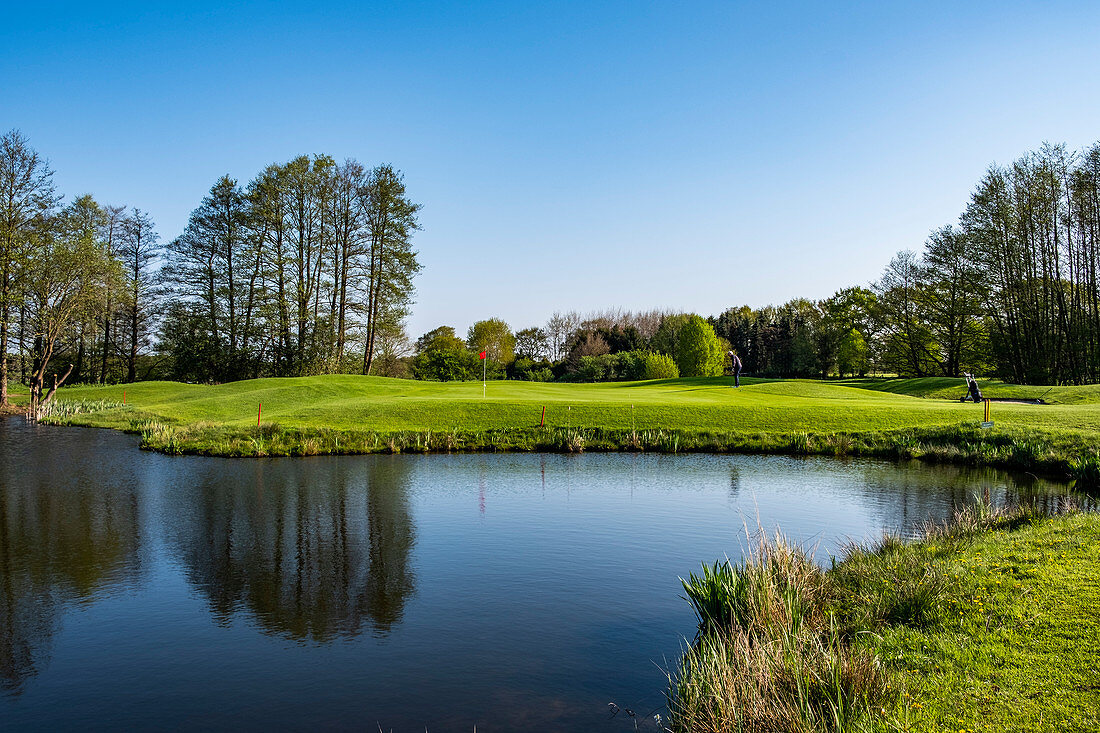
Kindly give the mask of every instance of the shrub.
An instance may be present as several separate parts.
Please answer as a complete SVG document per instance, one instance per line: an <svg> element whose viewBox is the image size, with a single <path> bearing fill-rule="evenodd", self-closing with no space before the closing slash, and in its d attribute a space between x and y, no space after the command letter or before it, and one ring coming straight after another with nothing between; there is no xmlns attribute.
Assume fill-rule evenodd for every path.
<svg viewBox="0 0 1100 733"><path fill-rule="evenodd" d="M682 376L717 376L722 374L723 356L720 344L713 328L699 315L691 315L677 334L675 346L676 362Z"/></svg>
<svg viewBox="0 0 1100 733"><path fill-rule="evenodd" d="M481 371L477 354L464 349L432 349L416 355L413 364L413 372L417 379L436 381L460 381L474 379L475 375L479 377Z"/></svg>
<svg viewBox="0 0 1100 733"><path fill-rule="evenodd" d="M671 379L678 378L680 374L679 370L674 360L669 356L665 354L655 353L647 353L645 357L644 366L645 366L644 379Z"/></svg>
<svg viewBox="0 0 1100 733"><path fill-rule="evenodd" d="M677 674L670 678L669 705L672 731L844 731L865 723L889 696L886 673L870 651L849 645L826 610L827 575L802 551L778 537L772 541L761 541L755 556L736 566L727 561L704 567L701 576L692 575L682 585L700 621L698 637L682 658Z"/></svg>
<svg viewBox="0 0 1100 733"><path fill-rule="evenodd" d="M575 374L580 380L592 382L606 381L613 373L614 356L608 354L592 356L581 356Z"/></svg>

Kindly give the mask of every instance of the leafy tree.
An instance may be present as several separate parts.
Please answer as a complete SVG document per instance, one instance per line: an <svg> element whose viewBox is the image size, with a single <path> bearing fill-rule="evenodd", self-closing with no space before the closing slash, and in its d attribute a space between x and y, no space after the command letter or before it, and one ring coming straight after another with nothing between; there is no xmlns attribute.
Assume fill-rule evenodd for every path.
<svg viewBox="0 0 1100 733"><path fill-rule="evenodd" d="M120 290L124 277L121 265L97 237L103 213L91 196L81 196L57 215L40 221L29 241L26 276L26 299L34 334L33 361L30 386L32 408L51 399L56 388L72 372L73 366L55 382L53 389L43 396L47 372L59 340L74 328L99 316L105 301L104 293L110 283Z"/></svg>
<svg viewBox="0 0 1100 733"><path fill-rule="evenodd" d="M922 272L917 256L911 250L898 253L891 261L882 277L874 286L878 305L886 325L884 337L884 364L900 375L921 377L928 374L934 369L932 336L928 327L922 292Z"/></svg>
<svg viewBox="0 0 1100 733"><path fill-rule="evenodd" d="M515 354L517 358L523 358L533 361L549 358L549 343L547 335L543 329L536 327L531 327L515 332Z"/></svg>
<svg viewBox="0 0 1100 733"><path fill-rule="evenodd" d="M370 243L366 301L365 306L366 319L363 374L370 374L377 335L385 322L401 321L405 317L413 292L412 278L422 269L411 246L412 233L419 228L417 214L421 207L408 199L402 174L388 165L381 165L372 170L365 203Z"/></svg>
<svg viewBox="0 0 1100 733"><path fill-rule="evenodd" d="M486 351L489 359L501 364L508 364L514 360L516 341L507 323L500 319L493 318L476 322L468 329L467 346L475 352Z"/></svg>
<svg viewBox="0 0 1100 733"><path fill-rule="evenodd" d="M126 272L127 294L125 326L128 338L128 349L125 359L127 367L126 382L134 382L137 377L137 363L139 354L150 346L151 325L156 315L156 307L158 300L158 275L156 267L161 251L158 243L159 237L155 231L151 218L139 209L135 209L123 222L117 250Z"/></svg>
<svg viewBox="0 0 1100 733"><path fill-rule="evenodd" d="M8 405L8 379L9 327L13 310L21 305L28 250L31 238L42 232L46 222L59 202L52 179L53 173L46 162L30 147L27 139L18 130L13 130L0 137L0 405Z"/></svg>
<svg viewBox="0 0 1100 733"><path fill-rule="evenodd" d="M441 326L422 335L415 344L415 349L418 354L434 350L460 350L465 348L466 344L462 339L458 338L453 327L447 326Z"/></svg>
<svg viewBox="0 0 1100 733"><path fill-rule="evenodd" d="M651 340L650 346L654 351L666 354L675 358L678 350L679 336L690 317L690 314L672 314L666 316L662 321L657 331Z"/></svg>
<svg viewBox="0 0 1100 733"><path fill-rule="evenodd" d="M870 367L869 350L862 334L857 329L853 328L842 336L838 344L836 354L836 363L839 376L843 377L848 373L862 377L866 375Z"/></svg>
<svg viewBox="0 0 1100 733"><path fill-rule="evenodd" d="M464 348L458 349L437 348L422 352L415 357L413 363L413 372L417 379L436 381L465 381L480 377L479 361L476 354Z"/></svg>
<svg viewBox="0 0 1100 733"><path fill-rule="evenodd" d="M677 337L675 358L677 366L682 376L721 376L724 354L713 328L701 316L692 315L687 318Z"/></svg>

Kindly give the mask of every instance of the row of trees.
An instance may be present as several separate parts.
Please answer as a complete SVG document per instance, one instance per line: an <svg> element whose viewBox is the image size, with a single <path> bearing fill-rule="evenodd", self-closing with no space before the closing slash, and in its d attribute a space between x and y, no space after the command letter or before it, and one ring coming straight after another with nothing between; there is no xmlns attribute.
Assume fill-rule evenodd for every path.
<svg viewBox="0 0 1100 733"><path fill-rule="evenodd" d="M387 164L368 169L353 159L338 164L329 156L300 157L282 165L271 165L244 187L226 175L217 180L177 238L163 244L150 217L139 209L102 205L86 194L64 206L49 166L17 130L0 137L0 404L7 404L11 376L30 387L33 401L48 399L53 385L63 382L117 382L164 376L193 382L345 371L386 373L404 352L404 323L414 290L412 282L420 267L411 245L420 206L409 200L401 174Z"/></svg>
<svg viewBox="0 0 1100 733"><path fill-rule="evenodd" d="M134 270L143 271L144 252L157 239L148 216L138 210L102 206L86 194L63 206L54 184L52 170L15 130L0 137L0 404L6 404L13 365L20 381L29 386L33 403L50 397L58 385L70 376L89 381L137 377L138 354L149 342L148 318L139 296L144 287L141 277L129 277ZM60 349L73 358L61 375L49 371L53 358Z"/></svg>
<svg viewBox="0 0 1100 733"><path fill-rule="evenodd" d="M1085 383L1100 380L1100 143L1082 152L1071 152L1063 145L1047 145L1007 166L992 166L979 183L957 224L934 231L921 256L903 251L893 260L880 286L892 344L902 371L910 373L955 373L967 366L1022 383Z"/></svg>
<svg viewBox="0 0 1100 733"><path fill-rule="evenodd" d="M420 268L410 242L420 206L409 201L401 175L387 164L369 170L353 159L337 165L329 156L300 157L284 165L271 165L244 188L227 176L218 180L191 217L184 233L168 245L163 276L171 302L163 329L163 348L171 354L175 378L202 381L339 372L370 373L378 355L387 356L401 336L413 292L412 280Z"/></svg>
<svg viewBox="0 0 1100 733"><path fill-rule="evenodd" d="M513 333L507 323L499 319L480 320L471 326L465 340L459 338L451 326L442 326L421 336L415 344L415 356L411 360L411 372L416 378L445 381L477 378L484 374L493 378L507 377L533 381L567 380L574 381L630 380L719 375L725 370L728 342L718 337L708 322L699 315L610 312L583 317L573 313L555 313L545 328L533 326Z"/></svg>
<svg viewBox="0 0 1100 733"><path fill-rule="evenodd" d="M737 307L710 318L668 311L555 313L546 324L514 331L501 319L480 320L463 338L444 325L410 342L403 329L420 265L410 243L420 206L409 200L401 175L387 164L368 169L357 162L318 155L269 166L244 186L226 175L216 181L178 237L163 245L150 218L140 210L100 205L88 195L62 206L48 166L16 131L0 139L0 397L5 401L12 363L37 400L49 394L51 361L57 353L74 366L57 377L102 382L163 376L190 381L223 381L252 377L347 372L446 380L488 376L540 380L605 380L719 374L728 349L737 352L749 374L786 377L887 373L916 376L983 373L1025 383L1100 382L1100 143L1080 153L1049 144L1006 167L992 166L979 183L958 222L933 231L920 252L900 251L870 287L848 287L821 301L802 299L763 308Z"/></svg>
<svg viewBox="0 0 1100 733"><path fill-rule="evenodd" d="M1007 166L992 166L978 185L957 224L933 230L921 251L900 251L871 286L844 288L823 301L796 299L780 306L732 308L708 320L720 347L737 351L748 374L784 377L860 376L875 373L958 376L965 371L998 376L1020 383L1080 383L1100 381L1100 143L1082 152L1071 152L1063 145L1046 145ZM508 373L516 377L596 380L638 378L638 359L616 355L651 353L669 355L683 375L716 373L722 366L716 356L687 359L677 338L685 324L699 317L656 311L647 313L555 314L545 326L515 332L516 358ZM417 368L415 374L423 378L447 378L431 369ZM431 350L418 341L417 360L428 361ZM479 347L472 331L465 347Z"/></svg>

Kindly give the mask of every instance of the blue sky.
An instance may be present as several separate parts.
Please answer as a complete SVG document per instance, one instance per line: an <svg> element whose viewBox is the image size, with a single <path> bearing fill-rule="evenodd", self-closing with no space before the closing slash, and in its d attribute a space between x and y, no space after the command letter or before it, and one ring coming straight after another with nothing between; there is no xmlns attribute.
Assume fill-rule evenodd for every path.
<svg viewBox="0 0 1100 733"><path fill-rule="evenodd" d="M870 282L899 248L919 248L930 229L954 221L988 164L1006 163L1047 140L1081 148L1100 139L1100 2L845 3L517 2L494 3L363 3L107 4L25 3L5 9L0 35L0 129L19 128L52 163L60 191L148 210L165 240L175 237L214 180L227 173L245 182L267 164L319 151L369 164L389 162L404 171L410 196L424 206L416 243L424 269L408 331L413 338L440 324L465 328L480 317L504 317L515 329L542 323L554 310L665 307L711 314L742 303L758 306L800 296L823 298L842 287Z"/></svg>

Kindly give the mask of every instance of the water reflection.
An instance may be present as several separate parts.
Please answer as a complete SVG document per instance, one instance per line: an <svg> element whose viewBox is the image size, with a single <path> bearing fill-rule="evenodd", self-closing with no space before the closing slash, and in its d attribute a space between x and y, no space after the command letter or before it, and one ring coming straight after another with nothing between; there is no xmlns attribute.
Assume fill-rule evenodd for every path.
<svg viewBox="0 0 1100 733"><path fill-rule="evenodd" d="M4 430L4 421L0 421L0 440L7 450L0 451L0 636L0 687L18 693L27 679L36 675L46 662L52 637L59 626L62 609L70 603L85 603L138 577L140 552L138 494L128 478L99 476L94 483L89 481L87 459L95 454L96 436L83 430L74 437L84 451L67 451L48 441L35 442L34 450L15 453L9 448L23 437Z"/></svg>
<svg viewBox="0 0 1100 733"><path fill-rule="evenodd" d="M867 540L885 529L906 532L975 498L1060 503L1067 488L1031 477L981 469L810 457L687 455L526 455L378 456L256 460L168 457L136 450L135 438L111 432L38 427L21 421L0 421L0 719L12 729L128 728L230 728L247 719L252 727L414 730L630 730L627 719L606 720L608 700L648 710L660 704L668 682L661 670L696 624L677 579L719 557L741 558L751 527L780 528L796 542L819 547L822 563L847 540Z"/></svg>
<svg viewBox="0 0 1100 733"><path fill-rule="evenodd" d="M189 581L202 590L216 616L224 624L240 611L250 614L265 630L295 639L323 642L359 634L366 624L375 635L385 635L400 619L414 588L414 576L408 564L416 535L408 504L409 463L383 458L354 464L342 459L253 462L219 462L218 470L204 471L172 498L179 527L177 541Z"/></svg>
<svg viewBox="0 0 1100 733"><path fill-rule="evenodd" d="M1028 473L1009 474L992 468L943 465L933 467L915 460L896 463L863 463L862 478L867 493L879 492L889 496L888 507L891 519L884 520L884 528L911 537L929 520L944 521L956 510L979 501L998 506L1017 503L1029 503L1047 512L1060 511L1069 500L1085 508L1093 508L1088 496L1072 493L1064 483L1050 481Z"/></svg>

